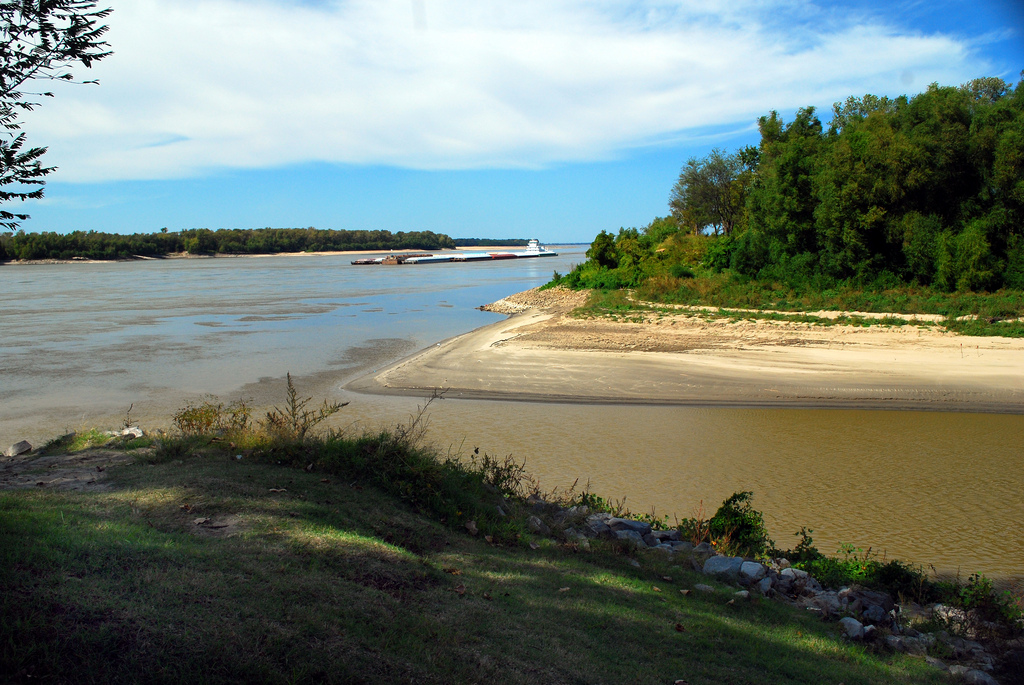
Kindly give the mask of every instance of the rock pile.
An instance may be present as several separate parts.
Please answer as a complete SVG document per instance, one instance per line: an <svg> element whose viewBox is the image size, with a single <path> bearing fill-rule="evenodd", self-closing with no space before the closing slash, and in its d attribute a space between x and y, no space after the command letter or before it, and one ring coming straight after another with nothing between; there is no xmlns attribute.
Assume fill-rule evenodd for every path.
<svg viewBox="0 0 1024 685"><path fill-rule="evenodd" d="M689 560L693 567L705 575L743 588L734 594L733 601L748 599L753 594L787 602L819 614L823 620L836 621L846 639L875 644L879 647L927 658L930 665L958 676L963 682L990 685L999 683L990 674L999 665L982 644L940 631L933 633L921 633L905 625L903 610L889 594L858 587L826 588L807 572L793 567L785 557L766 562L718 554L706 541L696 545L682 539L679 530L654 530L649 523L589 510L585 505L564 508L535 496L528 500L533 512L527 523L529 530L538 535L555 537L587 549L593 539L623 540L638 549ZM926 608L916 607L907 613L926 618L948 619L950 609L940 604ZM928 652L942 654L946 660L961 662L951 667ZM694 587L699 591L716 592L712 586L700 584Z"/></svg>
<svg viewBox="0 0 1024 685"><path fill-rule="evenodd" d="M505 314L516 314L531 308L546 309L571 309L584 305L589 296L589 291L575 291L559 286L543 290L536 288L511 295L490 304L480 306L481 310Z"/></svg>

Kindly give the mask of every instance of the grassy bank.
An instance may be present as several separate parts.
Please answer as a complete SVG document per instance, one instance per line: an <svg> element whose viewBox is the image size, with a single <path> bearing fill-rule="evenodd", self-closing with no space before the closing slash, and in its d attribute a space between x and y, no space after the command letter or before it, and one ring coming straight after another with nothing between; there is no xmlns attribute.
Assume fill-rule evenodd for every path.
<svg viewBox="0 0 1024 685"><path fill-rule="evenodd" d="M111 491L76 494L30 490L0 494L3 635L0 639L5 680L49 679L58 682L582 682L797 683L819 681L854 683L941 682L924 663L907 657L878 655L840 640L835 627L775 602L728 604L733 591L724 587L712 595L679 593L703 578L661 559L641 557L639 569L612 547L585 553L544 540L535 551L526 545L500 546L467 535L420 514L378 488L243 458L239 460L199 451L178 459L147 455L111 474Z"/></svg>
<svg viewBox="0 0 1024 685"><path fill-rule="evenodd" d="M916 316L941 317L936 321L913 321L915 325L936 326L962 335L981 336L1024 337L1024 292L1002 291L994 293L943 293L930 288L904 286L873 290L846 284L833 288L796 287L776 282L762 282L729 274L697 269L687 271L682 277L665 274L645 280L633 288L627 288L614 279L614 271L598 272L591 278L576 279L574 275L558 276L546 285L594 288L591 301L576 312L581 316L611 316L625 319L650 313L677 314L679 306L703 309L702 316L791 321L821 325L893 326L906 325ZM808 314L819 311L840 312L839 316L827 317ZM877 317L864 316L860 313L897 315Z"/></svg>
<svg viewBox="0 0 1024 685"><path fill-rule="evenodd" d="M736 598L736 590L697 573L690 557L637 549L618 540L562 541L527 533L533 484L518 463L475 454L458 457L420 446L422 414L390 430L351 436L315 428L342 405L311 405L289 382L286 403L254 422L249 406L208 401L188 406L175 415L175 436L107 442L99 431L57 440L22 462L28 488L0 490L0 680L7 682L164 682L673 683L939 683L946 678L920 659L842 640L838 625L780 601ZM709 521L683 521L724 544L751 547L770 541L748 498L737 494ZM78 491L59 490L52 474L77 468L89 475L76 480ZM562 497L598 508L608 505L591 493L567 493ZM800 554L821 564L806 537ZM711 583L713 592L694 591L697 583Z"/></svg>

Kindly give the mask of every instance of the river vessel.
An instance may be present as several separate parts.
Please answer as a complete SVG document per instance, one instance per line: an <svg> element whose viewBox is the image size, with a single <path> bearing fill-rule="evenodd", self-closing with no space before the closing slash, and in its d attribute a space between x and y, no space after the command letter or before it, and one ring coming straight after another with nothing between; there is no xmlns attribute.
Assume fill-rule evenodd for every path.
<svg viewBox="0 0 1024 685"><path fill-rule="evenodd" d="M554 256L558 253L542 247L537 239L530 239L524 251L491 252L462 252L434 254L430 253L403 254L399 255L391 254L385 257L356 259L351 262L352 265L372 265L381 264L388 265L483 261L487 261Z"/></svg>

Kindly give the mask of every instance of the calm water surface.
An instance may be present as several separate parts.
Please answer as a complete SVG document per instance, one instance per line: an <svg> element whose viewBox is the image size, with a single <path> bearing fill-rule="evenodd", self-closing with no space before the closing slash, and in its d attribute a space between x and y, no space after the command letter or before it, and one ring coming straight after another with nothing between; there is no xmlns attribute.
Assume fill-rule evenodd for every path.
<svg viewBox="0 0 1024 685"><path fill-rule="evenodd" d="M118 424L129 404L144 427L167 425L167 416L189 399L211 392L227 399L242 396L268 403L280 400L283 374L289 370L306 393L352 400L340 421L354 430L405 420L423 401L348 394L340 389L346 381L436 342L501 318L474 307L539 284L583 259L582 248L569 248L556 258L500 262L398 267L351 267L347 256L315 256L0 267L0 448L24 437L37 442L69 428ZM468 454L473 448L523 459L545 488L590 482L592 491L625 501L634 510L689 517L702 500L710 512L733 491L752 490L778 545L791 546L801 525L812 528L820 550L832 552L843 542L951 572L981 572L1004 579L1024 577L1024 416L914 412L565 405L445 400L430 406L430 439Z"/></svg>

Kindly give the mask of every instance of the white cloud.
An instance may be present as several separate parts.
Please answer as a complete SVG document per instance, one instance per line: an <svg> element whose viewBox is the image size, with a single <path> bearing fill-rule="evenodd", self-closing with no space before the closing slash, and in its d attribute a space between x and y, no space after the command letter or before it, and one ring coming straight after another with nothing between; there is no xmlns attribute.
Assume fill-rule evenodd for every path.
<svg viewBox="0 0 1024 685"><path fill-rule="evenodd" d="M61 167L52 180L75 181L185 177L224 167L266 167L313 161L433 168L531 167L557 162L602 159L653 140L686 137L688 132L716 125L744 126L768 110L827 104L853 93L894 93L921 89L930 82L955 83L984 74L986 67L964 43L945 36L902 33L873 19L841 18L800 1L692 3L646 0L631 3L572 0L520 0L511 4L479 0L364 0L311 2L256 0L112 0L109 39L115 54L82 76L99 76L102 86L65 86L33 114L27 128L33 143L50 145L47 162Z"/></svg>

